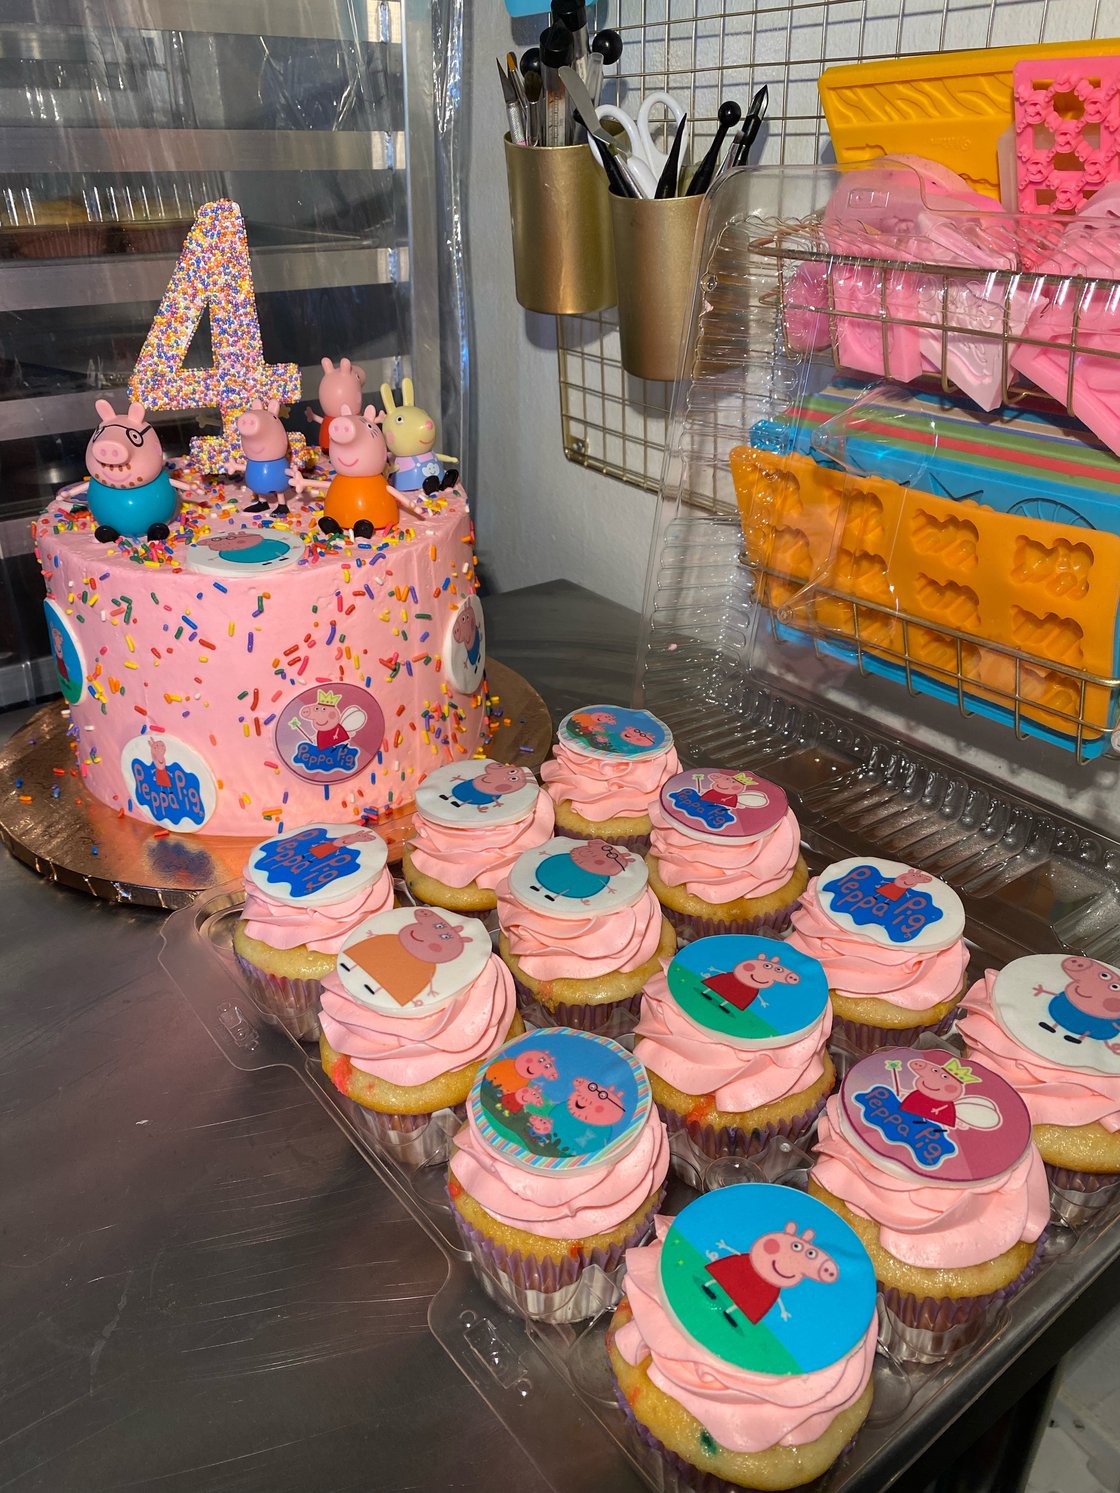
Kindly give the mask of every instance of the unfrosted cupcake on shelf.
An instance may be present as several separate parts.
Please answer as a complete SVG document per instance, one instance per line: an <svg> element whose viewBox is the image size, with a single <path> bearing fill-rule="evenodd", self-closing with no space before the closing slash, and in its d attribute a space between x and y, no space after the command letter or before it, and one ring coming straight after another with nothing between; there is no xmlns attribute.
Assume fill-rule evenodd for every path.
<svg viewBox="0 0 1120 1493"><path fill-rule="evenodd" d="M524 1010L539 1023L575 1027L617 1035L632 1029L644 985L675 951L676 938L648 884L645 864L637 854L602 840L583 841L559 837L521 855L497 893L501 956L512 971Z"/></svg>
<svg viewBox="0 0 1120 1493"><path fill-rule="evenodd" d="M858 1236L835 1213L793 1188L750 1183L717 1190L693 1201L674 1218L658 1218L656 1242L626 1252L625 1296L611 1322L606 1342L619 1405L640 1442L639 1457L659 1489L793 1490L822 1476L850 1445L870 1411L876 1340L876 1286L871 1262Z"/></svg>
<svg viewBox="0 0 1120 1493"><path fill-rule="evenodd" d="M942 1034L951 1023L952 1014L964 991L969 954L963 939L965 916L959 897L946 883L899 862L857 857L832 864L811 881L793 917L789 943L820 962L826 971L835 1015L834 1035L856 1052L869 1052L880 1046L911 1044L925 1033Z"/></svg>
<svg viewBox="0 0 1120 1493"><path fill-rule="evenodd" d="M618 1300L614 1282L626 1249L650 1236L668 1168L668 1141L641 1064L611 1039L559 1027L531 1032L504 1047L480 1071L467 1104L467 1123L456 1136L450 1162L449 1190L456 1221L479 1276L490 1290L532 1318L572 1322L594 1314Z"/></svg>
<svg viewBox="0 0 1120 1493"><path fill-rule="evenodd" d="M1068 1223L1080 1224L1115 1196L1120 1179L1120 970L1084 955L1036 955L1013 961L999 972L989 970L967 992L957 1024L969 1053L1005 1078L1023 1098L1033 1122L1034 1137L1048 1170L1055 1212Z"/></svg>
<svg viewBox="0 0 1120 1493"><path fill-rule="evenodd" d="M777 936L784 932L809 878L800 849L800 828L782 788L747 771L701 767L678 773L663 786L658 800L651 808L651 852L647 860L651 886L683 941L723 933L746 933Z"/></svg>
<svg viewBox="0 0 1120 1493"><path fill-rule="evenodd" d="M940 1048L882 1048L853 1066L820 1118L809 1192L835 1209L854 1228L869 1250L883 1294L892 1346L913 1361L932 1362L978 1338L998 1304L1014 1296L1032 1273L1050 1213L1047 1181L1024 1102L999 1075Z"/></svg>
<svg viewBox="0 0 1120 1493"><path fill-rule="evenodd" d="M319 1035L317 1008L322 978L334 970L337 954L349 932L365 919L393 907L394 898L385 842L375 829L351 824L316 824L285 832L252 848L244 873L245 903L232 941L238 963L260 1005L296 1036L314 1041Z"/></svg>
<svg viewBox="0 0 1120 1493"><path fill-rule="evenodd" d="M649 809L666 781L680 769L670 728L647 711L607 705L593 705L570 713L560 722L552 759L543 764L540 775L555 803L558 832L571 838L602 839L645 854L649 847L650 825Z"/></svg>
<svg viewBox="0 0 1120 1493"><path fill-rule="evenodd" d="M527 768L478 758L444 767L430 774L417 789L413 836L404 853L403 871L409 889L418 900L459 912L483 913L497 907L496 887L505 879L519 855L553 837L554 806Z"/></svg>
<svg viewBox="0 0 1120 1493"><path fill-rule="evenodd" d="M322 980L320 1053L324 1070L339 1091L353 1101L364 1128L401 1159L415 1164L446 1159L449 1136L461 1123L463 1106L480 1065L509 1037L523 1031L508 970L493 953L489 933L477 919L450 916L432 907L399 908L365 922L342 944L335 972Z"/></svg>
<svg viewBox="0 0 1120 1493"><path fill-rule="evenodd" d="M742 935L723 935L697 940L685 946L646 986L642 1000L635 1053L649 1071L652 1091L672 1139L676 1169L695 1186L702 1183L708 1162L721 1156L755 1156L778 1137L796 1140L810 1129L835 1083L835 1071L826 1046L832 1024L827 982L821 965L782 942Z"/></svg>

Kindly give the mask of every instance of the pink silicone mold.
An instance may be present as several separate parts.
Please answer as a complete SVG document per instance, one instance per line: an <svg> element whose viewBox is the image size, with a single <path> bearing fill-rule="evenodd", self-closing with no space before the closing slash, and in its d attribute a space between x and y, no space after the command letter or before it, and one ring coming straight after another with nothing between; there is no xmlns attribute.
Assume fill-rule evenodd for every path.
<svg viewBox="0 0 1120 1493"><path fill-rule="evenodd" d="M1014 119L1019 208L1023 213L1075 213L1092 197L1101 185L1120 177L1120 57L1088 57L1055 59L1033 58L1020 61L1014 68Z"/></svg>

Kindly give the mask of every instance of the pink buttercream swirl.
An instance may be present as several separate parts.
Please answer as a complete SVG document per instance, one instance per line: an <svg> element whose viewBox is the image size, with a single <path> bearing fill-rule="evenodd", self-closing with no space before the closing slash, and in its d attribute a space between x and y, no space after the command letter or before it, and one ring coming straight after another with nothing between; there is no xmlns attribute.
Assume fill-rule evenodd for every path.
<svg viewBox="0 0 1120 1493"><path fill-rule="evenodd" d="M542 982L563 978L593 979L615 972L633 972L653 957L661 939L663 913L655 896L647 887L636 904L577 919L554 918L527 908L512 895L507 881L498 886L498 922L508 938L511 950L527 974Z"/></svg>
<svg viewBox="0 0 1120 1493"><path fill-rule="evenodd" d="M703 1425L720 1445L739 1453L755 1453L777 1446L799 1446L819 1439L841 1412L855 1404L865 1390L873 1368L878 1328L874 1316L862 1340L852 1351L829 1368L798 1375L769 1374L742 1369L717 1357L684 1333L667 1310L660 1282L660 1255L671 1218L658 1217L656 1242L627 1250L625 1289L634 1317L614 1335L619 1355L634 1366L649 1356L648 1374L651 1382L677 1402Z"/></svg>
<svg viewBox="0 0 1120 1493"><path fill-rule="evenodd" d="M857 1213L879 1225L881 1245L903 1263L927 1269L959 1268L990 1261L1018 1243L1037 1241L1049 1220L1049 1191L1043 1163L1033 1142L1020 1160L1002 1177L969 1185L924 1185L915 1177L900 1177L877 1165L843 1133L838 1098L831 1097L819 1119L813 1178Z"/></svg>
<svg viewBox="0 0 1120 1493"><path fill-rule="evenodd" d="M960 993L969 955L963 939L933 954L920 955L907 948L889 949L857 934L843 931L824 913L816 893L818 878L812 878L792 916L793 928L787 942L802 952L818 960L824 968L832 991L853 998L879 998L905 1010L926 1011Z"/></svg>
<svg viewBox="0 0 1120 1493"><path fill-rule="evenodd" d="M652 855L658 860L657 873L664 884L671 887L683 886L687 892L713 904L732 901L741 897L764 897L788 884L800 854L800 827L793 812L789 809L775 828L760 839L744 844L733 844L713 838L699 839L687 835L670 819L659 800L650 805Z"/></svg>
<svg viewBox="0 0 1120 1493"><path fill-rule="evenodd" d="M511 1226L549 1239L579 1239L616 1229L661 1187L669 1167L669 1150L665 1126L653 1106L629 1151L605 1165L546 1172L526 1170L496 1155L482 1140L471 1116L456 1137L450 1167L457 1181L493 1217Z"/></svg>
<svg viewBox="0 0 1120 1493"><path fill-rule="evenodd" d="M473 884L492 891L507 877L514 862L525 851L542 844L554 835L555 815L553 802L545 792L539 792L531 814L513 824L476 824L469 827L450 827L433 823L416 811L414 822L414 836L410 845L412 863L421 874L433 877L449 886L460 888Z"/></svg>
<svg viewBox="0 0 1120 1493"><path fill-rule="evenodd" d="M718 1110L736 1112L755 1109L810 1087L823 1077L823 1051L832 1027L832 1010L829 1002L822 1017L807 1034L784 1046L753 1050L735 1046L692 1023L669 994L666 973L660 972L647 983L643 993L635 1054L647 1068L669 1084L689 1095L712 1095Z"/></svg>
<svg viewBox="0 0 1120 1493"><path fill-rule="evenodd" d="M598 823L617 816L629 817L647 814L664 784L681 769L677 754L671 746L656 755L639 759L615 759L592 757L557 742L553 750L553 758L542 765L541 776L555 802L569 801L576 812L592 822Z"/></svg>
<svg viewBox="0 0 1120 1493"><path fill-rule="evenodd" d="M422 1017L403 1017L377 1012L346 994L336 973L324 977L320 1013L321 1028L332 1048L350 1059L355 1069L402 1087L414 1087L489 1057L507 1037L517 1001L511 974L496 956L491 956L477 979L445 1005Z"/></svg>
<svg viewBox="0 0 1120 1493"><path fill-rule="evenodd" d="M247 935L276 949L289 950L304 945L316 952L333 955L339 952L348 934L361 922L393 907L393 882L387 867L370 886L342 901L318 907L299 907L271 897L246 880L246 894L242 917Z"/></svg>
<svg viewBox="0 0 1120 1493"><path fill-rule="evenodd" d="M991 1000L996 971L989 971L968 990L956 1025L968 1044L968 1052L1011 1084L1025 1101L1033 1123L1075 1127L1098 1122L1111 1133L1120 1130L1120 1075L1108 1075L1065 1067L1027 1049L1006 1032L995 1014Z"/></svg>

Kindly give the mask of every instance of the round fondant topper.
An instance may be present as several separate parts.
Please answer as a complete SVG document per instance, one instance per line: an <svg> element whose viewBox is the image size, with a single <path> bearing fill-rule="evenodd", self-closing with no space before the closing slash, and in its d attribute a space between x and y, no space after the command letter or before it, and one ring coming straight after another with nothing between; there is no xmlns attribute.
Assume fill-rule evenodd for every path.
<svg viewBox="0 0 1120 1493"><path fill-rule="evenodd" d="M672 733L666 725L648 711L598 704L573 711L562 720L557 733L559 743L585 755L607 759L639 759L661 754L672 746Z"/></svg>
<svg viewBox="0 0 1120 1493"><path fill-rule="evenodd" d="M1047 1060L1067 1068L1109 1075L1120 1074L1120 970L1084 955L1035 955L1012 961L997 974L992 991L992 1004L997 1020L1017 1043Z"/></svg>
<svg viewBox="0 0 1120 1493"><path fill-rule="evenodd" d="M524 852L513 865L509 879L510 892L524 907L560 919L581 919L591 915L603 915L635 904L647 889L648 875L644 860L637 853L602 840L575 840L559 837Z"/></svg>
<svg viewBox="0 0 1120 1493"><path fill-rule="evenodd" d="M885 948L904 948L918 954L930 954L956 943L963 935L965 923L964 909L956 892L944 882L899 862L857 857L831 864L821 873L817 883L817 895L823 913L842 931L855 933Z"/></svg>
<svg viewBox="0 0 1120 1493"><path fill-rule="evenodd" d="M461 606L449 623L443 651L450 683L460 693L473 694L480 688L484 674L486 658L485 625L482 607L478 597L472 593L464 599Z"/></svg>
<svg viewBox="0 0 1120 1493"><path fill-rule="evenodd" d="M718 1358L745 1370L775 1375L802 1375L831 1367L858 1348L868 1334L876 1312L876 1284L871 1260L855 1232L834 1212L810 1196L790 1187L754 1183L715 1190L692 1201L673 1219L661 1247L660 1282L667 1307L686 1335Z"/></svg>
<svg viewBox="0 0 1120 1493"><path fill-rule="evenodd" d="M615 1162L632 1148L653 1107L645 1068L629 1053L609 1038L561 1027L531 1031L502 1047L481 1069L468 1100L469 1119L484 1143L503 1159L530 1171L563 1171L578 1167L599 1167Z"/></svg>
<svg viewBox="0 0 1120 1493"><path fill-rule="evenodd" d="M290 568L298 563L304 552L304 545L300 536L269 529L250 528L218 531L193 540L178 553L185 569L197 573L224 576L253 576Z"/></svg>
<svg viewBox="0 0 1120 1493"><path fill-rule="evenodd" d="M416 806L418 815L432 823L454 828L466 828L513 824L531 816L540 790L532 773L524 766L503 764L484 758L448 765L429 774L416 791Z"/></svg>
<svg viewBox="0 0 1120 1493"><path fill-rule="evenodd" d="M487 928L476 919L425 906L397 908L367 919L348 936L336 960L337 974L348 996L380 1014L412 1018L428 1016L466 990L482 973L493 952Z"/></svg>
<svg viewBox="0 0 1120 1493"><path fill-rule="evenodd" d="M712 768L688 770L675 775L662 788L660 798L662 808L673 824L687 835L698 840L716 839L727 843L747 843L758 839L770 832L781 822L788 810L788 797L779 786L748 772Z"/></svg>
<svg viewBox="0 0 1120 1493"><path fill-rule="evenodd" d="M81 698L85 685L86 665L80 642L63 610L51 598L43 601L49 640L62 694L69 704L74 704Z"/></svg>
<svg viewBox="0 0 1120 1493"><path fill-rule="evenodd" d="M840 1090L840 1111L844 1129L857 1148L897 1173L927 1182L957 1185L988 1182L1005 1174L1022 1158L1031 1140L1030 1116L1022 1099L1002 1078L974 1062L966 1063L945 1049L886 1048L873 1053L848 1071Z"/></svg>
<svg viewBox="0 0 1120 1493"><path fill-rule="evenodd" d="M274 739L278 754L290 770L307 781L326 784L343 781L365 771L381 749L384 732L384 714L376 699L365 690L348 682L311 687L297 695L279 710Z"/></svg>
<svg viewBox="0 0 1120 1493"><path fill-rule="evenodd" d="M371 886L384 871L387 860L387 845L376 829L352 824L311 824L266 840L251 850L245 872L251 884L276 901L306 907L327 906L354 897Z"/></svg>
<svg viewBox="0 0 1120 1493"><path fill-rule="evenodd" d="M148 732L129 741L122 750L121 768L126 790L135 809L159 825L185 834L202 828L214 812L217 800L216 782L205 761L191 747L166 733Z"/></svg>
<svg viewBox="0 0 1120 1493"><path fill-rule="evenodd" d="M828 980L819 962L784 943L760 937L737 935L720 935L698 939L677 952L667 970L668 989L687 1018L696 1025L735 1046L751 1049L786 1046L800 1038L822 1020L828 1000Z"/></svg>

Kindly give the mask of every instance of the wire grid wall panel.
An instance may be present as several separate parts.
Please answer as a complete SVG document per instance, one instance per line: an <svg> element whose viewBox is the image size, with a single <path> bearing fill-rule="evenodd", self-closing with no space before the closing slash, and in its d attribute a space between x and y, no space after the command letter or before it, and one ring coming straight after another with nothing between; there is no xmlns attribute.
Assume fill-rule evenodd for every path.
<svg viewBox="0 0 1120 1493"><path fill-rule="evenodd" d="M625 42L616 85L608 76L603 98L634 110L646 93L664 88L689 108L692 160L699 160L713 137L719 102L732 97L745 109L756 88L768 87L768 115L752 155L757 164L805 165L833 159L816 83L824 67L866 60L990 46L1028 45L1120 35L1120 0L752 0L729 4L708 0L608 0L597 7L596 24L616 27ZM660 489L674 385L635 379L622 369L616 312L610 310L590 316L558 318L558 356L563 443L567 459L650 491ZM697 486L690 496L700 506L711 506L716 495Z"/></svg>

